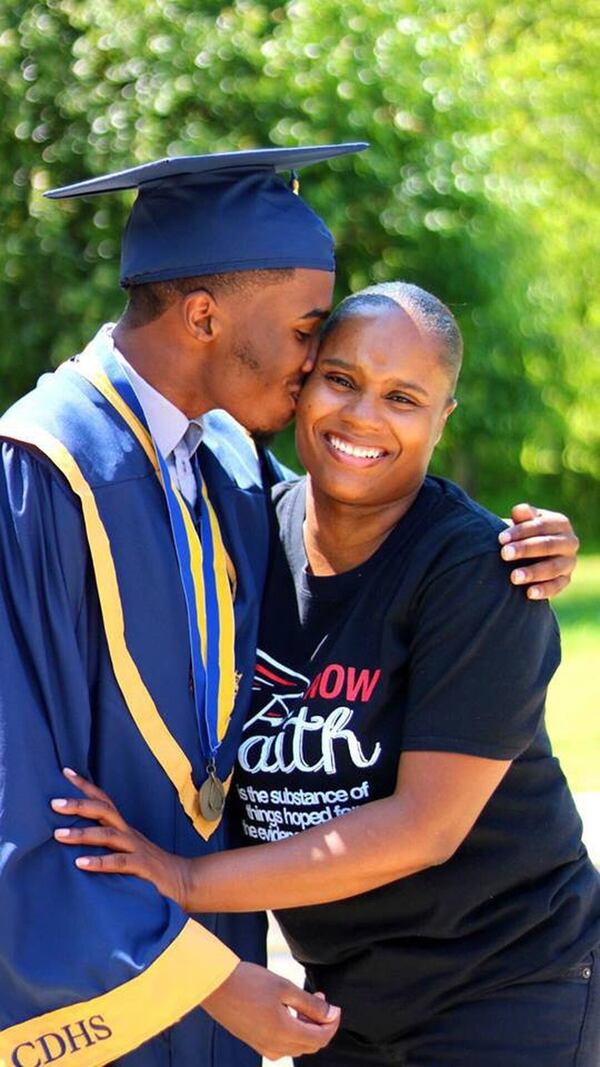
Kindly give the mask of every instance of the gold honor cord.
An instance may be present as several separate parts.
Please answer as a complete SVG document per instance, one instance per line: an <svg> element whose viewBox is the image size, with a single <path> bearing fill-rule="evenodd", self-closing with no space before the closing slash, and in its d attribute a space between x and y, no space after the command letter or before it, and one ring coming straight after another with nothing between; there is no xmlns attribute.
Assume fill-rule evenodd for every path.
<svg viewBox="0 0 600 1067"><path fill-rule="evenodd" d="M92 354L90 350L86 349L83 354L81 360L75 363L63 364L61 369L74 369L95 387L121 416L127 424L146 454L156 472L158 479L162 481L159 466L151 436L147 430L121 397L104 371ZM224 547L218 523L216 522L215 546L220 544L225 560L226 570L232 590L236 590L237 578L235 567ZM205 497L210 513L215 514L206 494ZM175 486L174 491L178 492Z"/></svg>
<svg viewBox="0 0 600 1067"><path fill-rule="evenodd" d="M216 751L226 733L235 702L235 631L231 589L227 577L226 556L217 519L202 481L202 497L209 527L207 542L211 545L210 572L205 575L202 544L187 507L171 479L164 458L159 455L148 428L131 408L127 398L111 379L110 374L88 348L76 366L115 409L141 442L147 454L150 449L159 466L159 476L166 497L171 523L175 522L179 528L178 534L172 524L172 529L189 616L194 685L194 695L201 738L203 715L208 735L202 746L208 745L206 776L199 789L199 808L201 817L208 823L220 822L227 794L227 786L218 778L215 760ZM209 617L212 625L211 641L217 637L217 685L208 686L208 657L209 639L207 628ZM213 584L216 598L207 603L205 577ZM199 705L199 694L205 685L203 713ZM198 653L201 659L204 681L198 675ZM210 722L214 708L214 728ZM131 389L136 404L140 403Z"/></svg>
<svg viewBox="0 0 600 1067"><path fill-rule="evenodd" d="M35 448L47 457L61 472L81 502L85 529L92 560L106 637L114 673L129 711L144 741L174 786L183 809L202 838L207 841L218 826L218 821L208 822L200 812L198 793L192 777L192 766L187 756L168 729L143 679L126 643L124 615L117 575L107 532L100 517L93 491L83 476L76 462L62 442L40 427L11 421L5 418L2 425L1 437ZM223 784L228 792L233 772Z"/></svg>
<svg viewBox="0 0 600 1067"><path fill-rule="evenodd" d="M208 497L204 481L202 481L202 493L209 517L212 534L215 565L215 577L217 588L217 596L220 608L219 657L222 667L218 698L217 735L220 742L225 737L231 716L236 694L235 651L235 624L231 594L226 565L226 555L216 515ZM229 611L223 609L227 605L231 607Z"/></svg>
<svg viewBox="0 0 600 1067"><path fill-rule="evenodd" d="M230 567L233 567L224 546L217 517L208 496L205 483L202 478L202 495L208 512L213 541L215 579L219 609L219 647L220 679L217 715L217 737L220 743L226 734L233 709L236 692L235 669L235 624L232 600ZM133 432L152 464L158 477L162 481L155 449L150 434L114 387L108 375L87 349L81 361L72 365L94 386L117 411ZM177 487L171 483L185 525L196 597L197 622L201 640L202 657L205 664L207 643L204 586L202 578L202 545L188 509Z"/></svg>
<svg viewBox="0 0 600 1067"><path fill-rule="evenodd" d="M151 436L114 387L106 374L87 351L85 358L87 365L78 363L74 365L80 374L96 388L121 416L137 439L150 461L161 484L162 477ZM187 509L176 486L171 486L178 501L185 526L189 544L191 566L196 592L197 620L201 641L202 657L206 658L206 625L203 582L197 580L197 575L202 573L202 550L200 541L194 528Z"/></svg>

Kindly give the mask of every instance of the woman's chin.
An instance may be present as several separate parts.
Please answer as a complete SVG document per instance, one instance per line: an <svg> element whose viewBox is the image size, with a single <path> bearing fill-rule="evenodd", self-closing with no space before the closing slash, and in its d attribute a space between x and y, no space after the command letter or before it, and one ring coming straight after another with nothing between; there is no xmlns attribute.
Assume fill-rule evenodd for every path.
<svg viewBox="0 0 600 1067"><path fill-rule="evenodd" d="M376 502L373 498L373 486L369 485L366 478L358 478L355 473L346 472L342 475L333 476L324 474L322 467L318 466L312 472L308 469L314 489L321 495L341 504L355 505L372 504Z"/></svg>

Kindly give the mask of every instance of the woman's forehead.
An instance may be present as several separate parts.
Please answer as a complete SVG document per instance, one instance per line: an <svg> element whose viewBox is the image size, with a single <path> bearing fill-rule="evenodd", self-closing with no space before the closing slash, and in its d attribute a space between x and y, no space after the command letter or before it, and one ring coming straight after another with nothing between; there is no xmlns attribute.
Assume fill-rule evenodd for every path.
<svg viewBox="0 0 600 1067"><path fill-rule="evenodd" d="M368 306L353 308L345 313L325 330L321 340L320 351L325 353L336 347L342 340L346 345L349 340L359 343L364 339L373 344L383 343L392 347L405 347L407 343L420 345L425 341L433 341L432 331L427 330L415 315L404 309L391 300L386 300L386 306Z"/></svg>

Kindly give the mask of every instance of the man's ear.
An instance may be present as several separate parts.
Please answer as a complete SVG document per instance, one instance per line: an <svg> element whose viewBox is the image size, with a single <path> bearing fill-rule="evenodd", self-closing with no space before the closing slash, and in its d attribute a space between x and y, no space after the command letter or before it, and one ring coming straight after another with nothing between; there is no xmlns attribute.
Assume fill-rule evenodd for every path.
<svg viewBox="0 0 600 1067"><path fill-rule="evenodd" d="M214 341L221 331L221 318L218 306L214 298L207 290L200 289L194 291L183 298L181 305L181 313L184 325L188 332L197 340L204 343Z"/></svg>

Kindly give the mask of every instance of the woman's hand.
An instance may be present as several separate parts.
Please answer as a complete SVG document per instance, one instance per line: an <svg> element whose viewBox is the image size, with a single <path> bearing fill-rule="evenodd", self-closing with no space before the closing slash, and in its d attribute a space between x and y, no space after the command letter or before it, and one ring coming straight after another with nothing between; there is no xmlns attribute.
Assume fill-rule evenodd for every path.
<svg viewBox="0 0 600 1067"><path fill-rule="evenodd" d="M567 516L526 504L518 504L511 511L513 525L499 534L502 558L510 562L537 559L538 562L516 568L512 571L511 580L514 584L527 586L526 595L531 599L546 599L554 597L568 585L575 567L579 541Z"/></svg>
<svg viewBox="0 0 600 1067"><path fill-rule="evenodd" d="M100 847L111 850L107 855L87 855L78 857L74 863L84 871L135 875L152 882L161 894L174 899L185 911L187 860L162 850L126 823L111 799L106 793L70 769L62 771L69 781L83 793L85 798L59 798L51 800L51 806L56 813L93 820L98 824L87 827L72 826L55 830L54 837L59 842L67 845Z"/></svg>

